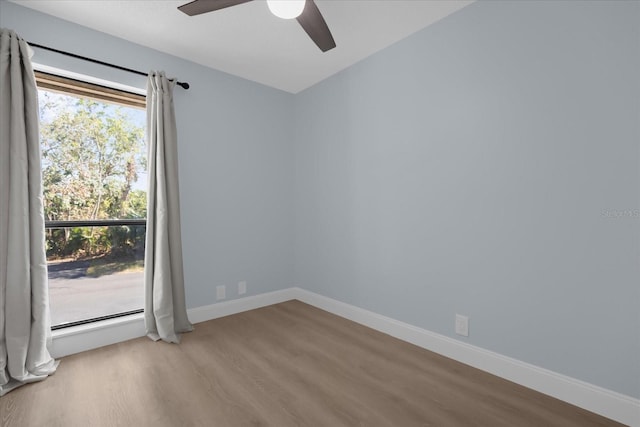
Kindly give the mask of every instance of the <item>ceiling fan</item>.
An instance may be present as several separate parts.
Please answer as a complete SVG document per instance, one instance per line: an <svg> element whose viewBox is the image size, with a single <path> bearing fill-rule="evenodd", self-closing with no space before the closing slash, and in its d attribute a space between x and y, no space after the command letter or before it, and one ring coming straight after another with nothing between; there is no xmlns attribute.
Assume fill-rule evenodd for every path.
<svg viewBox="0 0 640 427"><path fill-rule="evenodd" d="M336 47L334 39L321 13L313 0L267 0L268 7L274 15L286 19L296 18L299 23L309 36L322 51L325 52ZM190 16L197 15L214 11L252 1L253 0L195 0L178 7L179 10Z"/></svg>

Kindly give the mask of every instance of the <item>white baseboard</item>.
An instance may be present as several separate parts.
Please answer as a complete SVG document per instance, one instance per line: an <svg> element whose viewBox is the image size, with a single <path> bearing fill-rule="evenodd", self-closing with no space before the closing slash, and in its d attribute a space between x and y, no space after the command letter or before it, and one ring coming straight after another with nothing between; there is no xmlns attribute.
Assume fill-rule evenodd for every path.
<svg viewBox="0 0 640 427"><path fill-rule="evenodd" d="M640 427L640 400L618 393L508 357L387 317L299 288L295 288L295 298L303 302L421 347L537 391L606 417L633 427Z"/></svg>
<svg viewBox="0 0 640 427"><path fill-rule="evenodd" d="M297 288L288 288L285 289L247 297L195 308L188 310L188 317L192 323L198 323L238 313L263 307L276 304L290 300L296 299Z"/></svg>
<svg viewBox="0 0 640 427"><path fill-rule="evenodd" d="M624 395L493 352L348 304L299 288L290 288L190 309L187 314L193 324L295 299L400 339L532 389L633 427L640 427L640 400ZM53 357L57 358L140 337L145 335L143 316L138 315L54 331L51 352Z"/></svg>
<svg viewBox="0 0 640 427"><path fill-rule="evenodd" d="M134 315L77 326L54 331L52 335L52 343L50 350L52 357L59 358L73 354L145 336L145 331L143 314ZM296 288L285 289L223 302L206 306L199 307L188 310L188 317L192 323L197 323L290 300L295 299Z"/></svg>

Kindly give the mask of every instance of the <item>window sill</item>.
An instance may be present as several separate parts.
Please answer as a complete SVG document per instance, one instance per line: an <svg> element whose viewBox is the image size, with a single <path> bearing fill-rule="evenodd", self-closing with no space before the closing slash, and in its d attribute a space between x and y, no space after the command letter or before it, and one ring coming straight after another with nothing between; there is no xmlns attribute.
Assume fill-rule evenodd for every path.
<svg viewBox="0 0 640 427"><path fill-rule="evenodd" d="M52 331L52 344L50 350L52 357L57 358L136 338L141 337L145 335L144 321L144 313L137 313L132 315L99 321L93 323L69 327Z"/></svg>
<svg viewBox="0 0 640 427"><path fill-rule="evenodd" d="M144 320L144 313L138 313L111 319L98 321L82 325L59 329L52 331L52 338L57 338L75 335L111 327Z"/></svg>

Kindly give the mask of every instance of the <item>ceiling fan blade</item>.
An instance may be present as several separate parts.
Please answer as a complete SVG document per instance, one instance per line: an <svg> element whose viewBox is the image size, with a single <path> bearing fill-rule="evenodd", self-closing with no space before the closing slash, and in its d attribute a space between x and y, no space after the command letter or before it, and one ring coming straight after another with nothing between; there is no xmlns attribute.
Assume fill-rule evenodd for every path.
<svg viewBox="0 0 640 427"><path fill-rule="evenodd" d="M190 16L197 15L237 5L251 1L252 0L195 0L178 7L179 10Z"/></svg>
<svg viewBox="0 0 640 427"><path fill-rule="evenodd" d="M313 0L307 0L302 14L296 18L302 27L319 48L324 52L325 52L337 46L330 31L319 9Z"/></svg>

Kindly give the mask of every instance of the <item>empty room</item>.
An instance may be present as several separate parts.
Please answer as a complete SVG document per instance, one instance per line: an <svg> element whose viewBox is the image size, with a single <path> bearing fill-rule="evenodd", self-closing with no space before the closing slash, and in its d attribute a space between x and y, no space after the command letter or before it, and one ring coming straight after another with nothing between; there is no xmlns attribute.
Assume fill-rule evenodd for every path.
<svg viewBox="0 0 640 427"><path fill-rule="evenodd" d="M0 426L489 426L640 426L640 1L432 0L0 0Z"/></svg>

